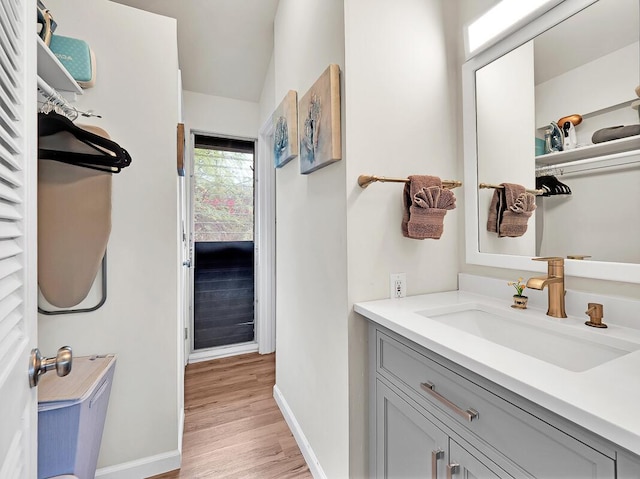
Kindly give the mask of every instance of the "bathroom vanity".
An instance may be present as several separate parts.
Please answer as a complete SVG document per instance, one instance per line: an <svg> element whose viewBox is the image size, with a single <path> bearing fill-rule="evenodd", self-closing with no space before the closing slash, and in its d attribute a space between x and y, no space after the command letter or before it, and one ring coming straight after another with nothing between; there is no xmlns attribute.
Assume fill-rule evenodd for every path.
<svg viewBox="0 0 640 479"><path fill-rule="evenodd" d="M584 326L584 319L573 317L561 320L548 317L540 309L512 310L508 302L463 290L356 304L355 310L369 319L370 377L370 476L380 478L410 477L553 478L640 478L640 417L634 413L640 393L640 384L636 379L640 364L640 330L610 324L605 334Z"/></svg>

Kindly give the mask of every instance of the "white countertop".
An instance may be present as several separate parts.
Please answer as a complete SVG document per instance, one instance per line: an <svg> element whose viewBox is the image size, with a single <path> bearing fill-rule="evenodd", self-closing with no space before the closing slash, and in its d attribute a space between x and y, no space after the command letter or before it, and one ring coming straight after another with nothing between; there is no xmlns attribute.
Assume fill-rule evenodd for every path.
<svg viewBox="0 0 640 479"><path fill-rule="evenodd" d="M502 300L463 291L452 291L394 299L355 303L354 310L374 322L492 381L640 456L640 415L637 410L640 399L640 349L581 372L571 371L520 352L515 341L511 347L506 347L416 313L433 308L454 307L467 303L482 304L503 310L506 315L518 314L517 320L549 326L564 334L585 336L595 342L623 342L640 344L640 330L615 325L608 322L608 329L593 329L584 325L586 317L559 319L546 316L544 311L534 309L516 310L510 307L510 297Z"/></svg>

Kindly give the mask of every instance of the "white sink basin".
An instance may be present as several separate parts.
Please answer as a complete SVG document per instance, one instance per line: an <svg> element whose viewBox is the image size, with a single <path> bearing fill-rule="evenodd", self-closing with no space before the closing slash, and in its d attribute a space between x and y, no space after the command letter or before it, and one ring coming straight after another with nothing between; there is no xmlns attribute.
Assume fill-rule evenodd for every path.
<svg viewBox="0 0 640 479"><path fill-rule="evenodd" d="M540 318L522 315L517 312L505 311L482 304L462 304L455 307L436 308L416 313L438 322L519 352L574 372L582 372L640 349L640 345L604 336L596 331L585 330Z"/></svg>

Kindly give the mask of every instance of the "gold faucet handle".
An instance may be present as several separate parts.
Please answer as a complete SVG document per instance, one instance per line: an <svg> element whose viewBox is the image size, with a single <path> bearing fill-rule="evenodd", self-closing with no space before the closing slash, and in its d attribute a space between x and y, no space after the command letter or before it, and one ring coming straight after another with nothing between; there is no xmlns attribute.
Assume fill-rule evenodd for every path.
<svg viewBox="0 0 640 479"><path fill-rule="evenodd" d="M543 261L547 262L551 264L563 264L564 262L564 258L560 257L540 257L536 258L532 258L533 261Z"/></svg>

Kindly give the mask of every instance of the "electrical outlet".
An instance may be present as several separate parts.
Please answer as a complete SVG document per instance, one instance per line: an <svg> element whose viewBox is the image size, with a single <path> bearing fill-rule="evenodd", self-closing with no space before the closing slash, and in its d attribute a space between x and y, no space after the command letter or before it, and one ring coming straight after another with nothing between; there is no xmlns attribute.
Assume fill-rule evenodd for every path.
<svg viewBox="0 0 640 479"><path fill-rule="evenodd" d="M402 298L406 296L406 273L391 273L390 276L389 287L390 285L390 298Z"/></svg>

